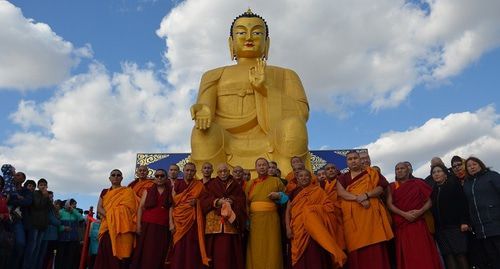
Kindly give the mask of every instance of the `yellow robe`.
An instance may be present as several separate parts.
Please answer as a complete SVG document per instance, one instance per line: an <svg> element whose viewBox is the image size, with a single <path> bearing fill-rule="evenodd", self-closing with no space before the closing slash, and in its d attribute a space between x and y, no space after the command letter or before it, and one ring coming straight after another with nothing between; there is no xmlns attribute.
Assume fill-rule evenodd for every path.
<svg viewBox="0 0 500 269"><path fill-rule="evenodd" d="M283 269L283 264L281 242L280 220L277 209L277 205L266 196L271 192L280 192L284 191L285 187L279 178L275 177L268 177L264 180L258 179L252 179L246 186L247 200L249 204L250 220L250 230L247 249L246 266L247 269Z"/></svg>

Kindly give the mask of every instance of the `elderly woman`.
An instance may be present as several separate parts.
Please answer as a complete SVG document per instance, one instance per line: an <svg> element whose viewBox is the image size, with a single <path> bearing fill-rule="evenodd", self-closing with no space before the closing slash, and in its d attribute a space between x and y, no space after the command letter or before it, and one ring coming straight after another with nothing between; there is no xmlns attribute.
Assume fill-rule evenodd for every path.
<svg viewBox="0 0 500 269"><path fill-rule="evenodd" d="M487 168L483 162L479 158L473 157L469 157L465 162L467 176L468 178L464 185L464 191L467 197L473 231L475 232L475 236L478 240L486 259L485 264L479 268L500 268L500 174Z"/></svg>
<svg viewBox="0 0 500 269"><path fill-rule="evenodd" d="M468 269L467 252L467 244L468 218L467 201L461 185L457 178L450 175L447 168L443 164L439 164L432 167L431 171L431 175L435 183L431 197L433 206L432 211L436 226L436 239L447 268L452 269Z"/></svg>

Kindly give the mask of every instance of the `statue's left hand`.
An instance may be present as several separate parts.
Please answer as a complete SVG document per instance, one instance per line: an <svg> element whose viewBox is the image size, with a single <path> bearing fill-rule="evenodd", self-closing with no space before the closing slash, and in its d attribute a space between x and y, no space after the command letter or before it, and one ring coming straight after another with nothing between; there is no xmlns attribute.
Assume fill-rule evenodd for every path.
<svg viewBox="0 0 500 269"><path fill-rule="evenodd" d="M251 84L253 88L262 94L266 96L267 94L266 90L264 86L265 78L265 71L266 63L265 59L261 58L257 58L257 66L253 67L250 68L249 73L249 79Z"/></svg>

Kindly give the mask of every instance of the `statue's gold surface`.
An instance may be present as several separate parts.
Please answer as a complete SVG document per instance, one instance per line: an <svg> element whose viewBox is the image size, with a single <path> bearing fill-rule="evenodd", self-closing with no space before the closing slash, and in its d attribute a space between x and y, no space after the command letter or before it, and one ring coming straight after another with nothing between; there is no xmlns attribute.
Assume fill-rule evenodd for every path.
<svg viewBox="0 0 500 269"><path fill-rule="evenodd" d="M238 63L208 71L202 77L196 104L191 107L191 114L195 124L191 135L192 161L200 165L206 161L216 164L226 162L232 167L239 165L247 169L253 169L255 160L259 157L277 161L284 177L291 170L290 157L299 156L308 162L308 138L306 124L309 114L308 101L301 82L296 73L291 70L266 64L270 41L264 20L248 10L236 19L232 26L229 44L231 56Z"/></svg>

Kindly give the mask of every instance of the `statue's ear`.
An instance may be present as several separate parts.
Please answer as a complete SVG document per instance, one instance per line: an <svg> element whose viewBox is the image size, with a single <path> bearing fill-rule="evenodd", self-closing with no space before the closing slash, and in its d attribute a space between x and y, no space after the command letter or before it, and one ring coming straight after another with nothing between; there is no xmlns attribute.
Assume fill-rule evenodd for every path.
<svg viewBox="0 0 500 269"><path fill-rule="evenodd" d="M267 61L268 59L268 57L270 45L270 37L267 38L266 46L264 52L264 57Z"/></svg>
<svg viewBox="0 0 500 269"><path fill-rule="evenodd" d="M228 41L229 49L231 60L232 61L236 59L236 54L234 50L233 42L233 38L230 36L229 35Z"/></svg>

